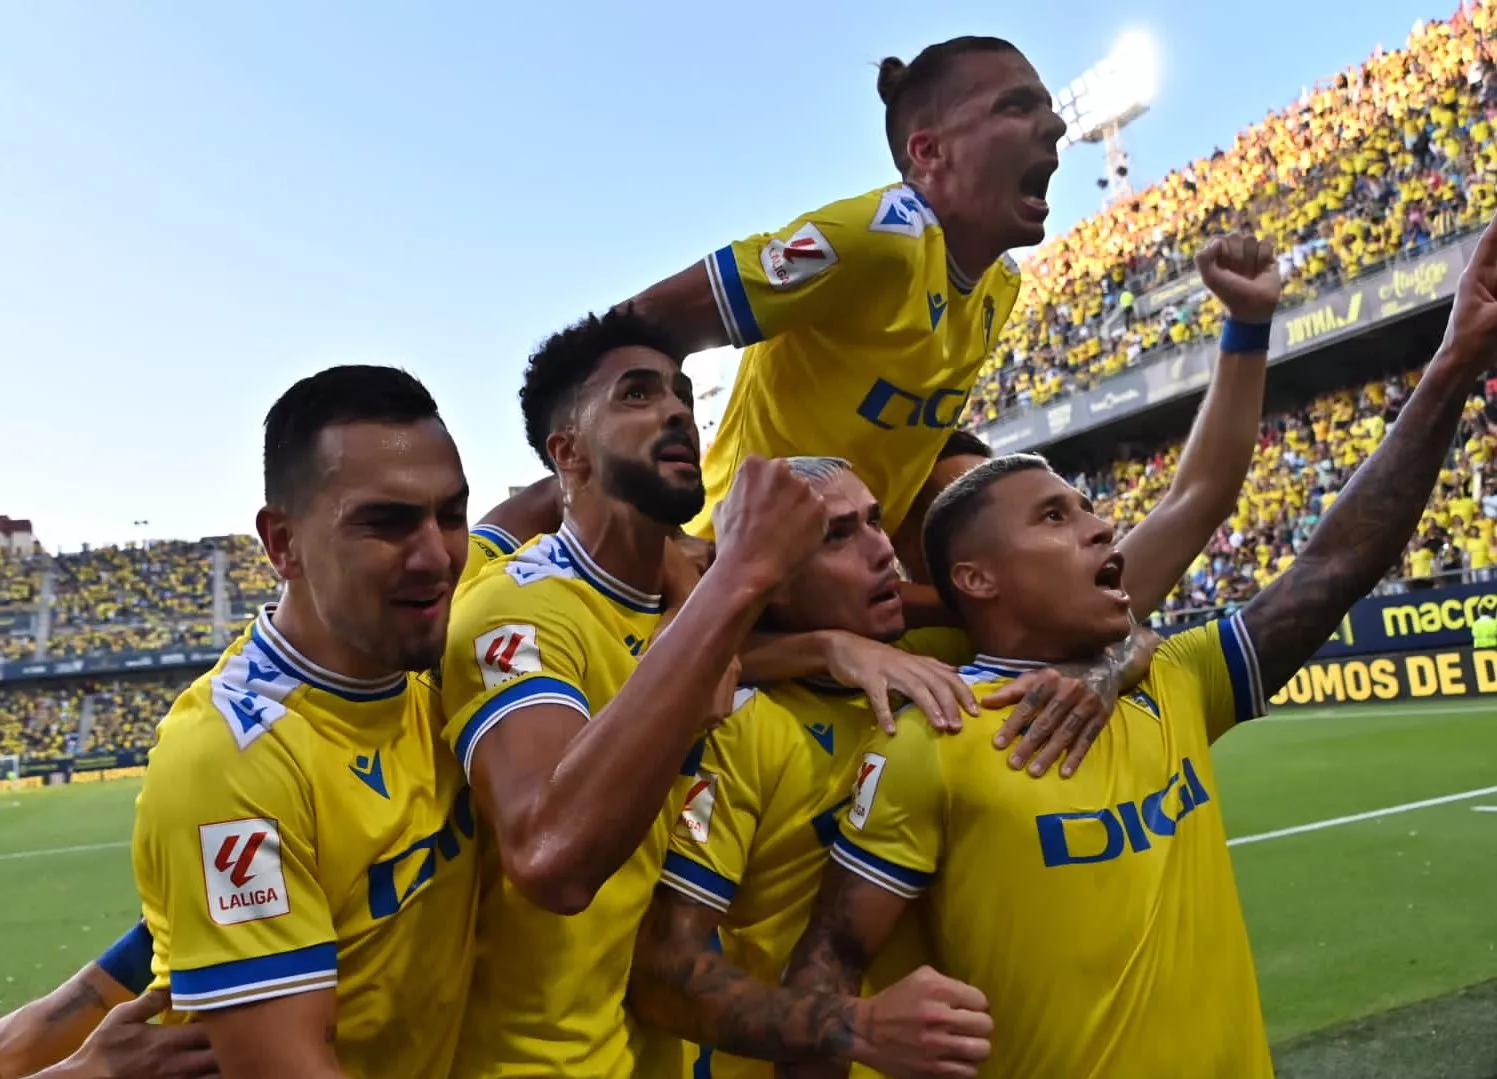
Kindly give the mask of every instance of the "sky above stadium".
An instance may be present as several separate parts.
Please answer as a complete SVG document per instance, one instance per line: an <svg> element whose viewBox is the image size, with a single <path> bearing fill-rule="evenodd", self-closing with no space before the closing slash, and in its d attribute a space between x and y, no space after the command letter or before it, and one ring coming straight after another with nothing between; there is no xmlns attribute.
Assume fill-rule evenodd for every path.
<svg viewBox="0 0 1497 1079"><path fill-rule="evenodd" d="M1127 133L1138 185L1204 154L1314 82L1384 47L1400 48L1416 18L1449 16L1456 0L1259 0L1251 5L1185 0L1019 4L831 0L815 4L501 4L109 4L8 0L0 15L0 514L33 518L47 547L250 531L260 499L260 422L271 401L295 379L337 362L405 365L431 387L464 453L477 515L543 470L523 442L515 396L527 351L553 329L629 295L735 236L780 226L802 211L892 181L872 65L960 33L989 33L1015 40L1055 90L1105 54L1121 31L1140 28L1155 37L1162 64L1155 107ZM1052 232L1100 207L1101 148L1069 150L1050 192Z"/></svg>

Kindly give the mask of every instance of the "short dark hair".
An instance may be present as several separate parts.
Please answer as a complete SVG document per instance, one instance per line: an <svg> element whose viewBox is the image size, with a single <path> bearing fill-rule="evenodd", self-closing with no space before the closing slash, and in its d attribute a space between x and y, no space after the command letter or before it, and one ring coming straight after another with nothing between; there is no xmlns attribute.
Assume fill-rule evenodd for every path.
<svg viewBox="0 0 1497 1079"><path fill-rule="evenodd" d="M953 550L956 540L974 520L982 508L984 495L996 482L1012 474L1039 469L1054 471L1043 456L1024 453L1013 453L994 458L970 470L951 484L934 499L923 524L922 540L928 573L942 600L953 613L959 613L959 594L951 580L951 572L954 562Z"/></svg>
<svg viewBox="0 0 1497 1079"><path fill-rule="evenodd" d="M982 438L971 432L964 429L955 429L950 434L946 442L938 454L937 461L945 460L958 456L978 456L989 459L993 458L993 450Z"/></svg>
<svg viewBox="0 0 1497 1079"><path fill-rule="evenodd" d="M932 120L933 116L951 105L945 94L950 89L947 78L957 58L967 54L985 52L1018 52L1016 46L1004 39L985 36L962 36L925 48L907 65L896 57L887 57L878 65L877 90L886 107L885 118L886 138L896 166L902 175L908 175L909 163L906 147L910 133Z"/></svg>
<svg viewBox="0 0 1497 1079"><path fill-rule="evenodd" d="M610 310L601 316L592 315L549 337L530 357L519 396L527 441L544 464L554 472L556 467L546 448L547 439L577 405L577 392L596 370L605 354L623 347L644 347L663 353L680 365L686 354L665 326L635 312L631 305Z"/></svg>
<svg viewBox="0 0 1497 1079"><path fill-rule="evenodd" d="M347 365L328 368L293 384L270 408L264 422L264 482L266 503L294 513L301 509L317 484L317 444L322 431L333 426L356 423L410 424L429 419L441 420L435 401L419 380L399 368L371 365Z"/></svg>

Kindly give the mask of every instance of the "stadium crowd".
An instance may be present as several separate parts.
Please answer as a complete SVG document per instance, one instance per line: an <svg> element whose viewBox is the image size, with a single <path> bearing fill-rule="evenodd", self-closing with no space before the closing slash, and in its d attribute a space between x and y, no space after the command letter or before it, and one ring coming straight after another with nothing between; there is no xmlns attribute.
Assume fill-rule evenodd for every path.
<svg viewBox="0 0 1497 1079"><path fill-rule="evenodd" d="M0 756L56 757L84 750L106 752L148 749L154 743L156 725L192 676L190 672L157 675L25 684L0 690ZM87 698L92 698L93 722L87 745L77 744Z"/></svg>
<svg viewBox="0 0 1497 1079"><path fill-rule="evenodd" d="M1025 266L1026 288L1001 337L998 350L973 392L969 415L979 423L1089 387L1162 350L1219 334L1224 313L1215 298L1198 287L1144 316L1139 300L1156 287L1189 272L1195 251L1214 233L1242 227L1276 242L1287 305L1302 302L1395 256L1414 253L1487 220L1497 205L1497 70L1492 7L1481 5L1417 27L1404 50L1379 53L1241 133L1231 147L1194 163L1050 241Z"/></svg>

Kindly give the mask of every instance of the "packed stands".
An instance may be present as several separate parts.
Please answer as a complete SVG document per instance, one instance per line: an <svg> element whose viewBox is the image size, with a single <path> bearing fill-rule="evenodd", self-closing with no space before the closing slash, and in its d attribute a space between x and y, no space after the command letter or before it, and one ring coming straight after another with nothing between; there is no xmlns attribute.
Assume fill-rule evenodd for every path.
<svg viewBox="0 0 1497 1079"><path fill-rule="evenodd" d="M1090 386L1166 349L1219 333L1224 312L1212 296L1189 290L1145 316L1147 293L1191 270L1194 253L1210 236L1236 228L1248 228L1275 241L1285 282L1284 304L1303 302L1330 286L1368 272L1390 258L1426 249L1491 217L1497 206L1497 53L1497 7L1479 5L1448 20L1417 27L1405 50L1378 54L1240 134L1230 148L1196 162L1046 244L1025 266L1026 287L969 405L968 421L981 426L1010 409L1028 407Z"/></svg>
<svg viewBox="0 0 1497 1079"><path fill-rule="evenodd" d="M1166 623L1192 619L1209 610L1234 610L1286 569L1354 470L1382 441L1419 376L1417 370L1316 399L1305 407L1265 418L1258 447L1237 508L1167 601L1159 620ZM1468 404L1460 436L1402 564L1388 573L1391 588L1420 587L1437 580L1487 579L1497 561L1497 490L1482 491L1483 472L1497 449L1497 428L1488 417L1497 414L1496 378ZM1183 445L1177 442L1144 459L1120 460L1101 473L1076 478L1096 501L1099 512L1126 528L1136 524L1160 500L1172 477Z"/></svg>
<svg viewBox="0 0 1497 1079"><path fill-rule="evenodd" d="M145 677L35 683L0 689L0 755L14 754L31 757L59 757L84 748L92 752L115 752L147 749L153 744L155 727L175 698L190 681L191 675L176 674ZM85 748L77 745L85 700L92 698L93 726Z"/></svg>

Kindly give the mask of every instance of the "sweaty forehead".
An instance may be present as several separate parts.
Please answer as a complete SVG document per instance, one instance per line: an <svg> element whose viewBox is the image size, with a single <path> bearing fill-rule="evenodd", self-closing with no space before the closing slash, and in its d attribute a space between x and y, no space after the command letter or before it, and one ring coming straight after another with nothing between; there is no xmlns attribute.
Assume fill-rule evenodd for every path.
<svg viewBox="0 0 1497 1079"><path fill-rule="evenodd" d="M864 513L876 500L867 485L850 470L843 468L828 479L817 482L816 486L830 517L848 513Z"/></svg>
<svg viewBox="0 0 1497 1079"><path fill-rule="evenodd" d="M462 488L463 474L454 443L444 426L434 418L407 424L360 423L338 425L325 429L319 437L318 456L320 488L340 503L384 501L427 503L450 498Z"/></svg>
<svg viewBox="0 0 1497 1079"><path fill-rule="evenodd" d="M1023 54L1014 49L998 52L974 52L959 56L952 69L951 90L959 100L975 95L994 95L1019 86L1033 86L1044 92L1044 86L1037 72Z"/></svg>

